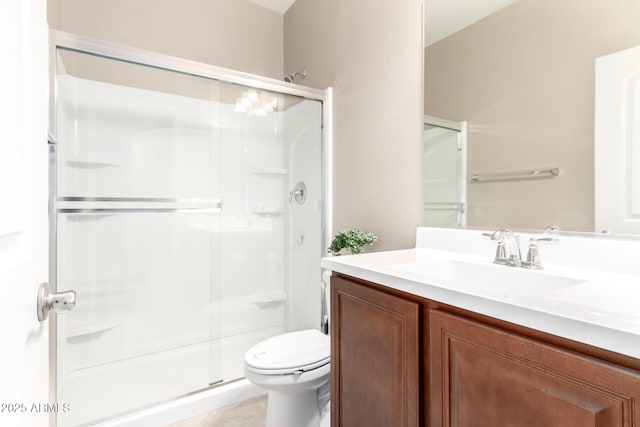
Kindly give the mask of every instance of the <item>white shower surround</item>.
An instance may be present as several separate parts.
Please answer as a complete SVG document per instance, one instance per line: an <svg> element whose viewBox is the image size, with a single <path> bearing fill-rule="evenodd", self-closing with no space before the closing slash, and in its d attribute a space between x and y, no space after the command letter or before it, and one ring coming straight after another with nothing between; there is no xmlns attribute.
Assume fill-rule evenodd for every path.
<svg viewBox="0 0 640 427"><path fill-rule="evenodd" d="M285 330L319 327L320 268L312 259L320 259L322 237L316 225L309 231L309 222L321 219L323 184L309 179L310 168L306 164L296 165L295 158L309 153L301 153L296 141L309 130L307 124L301 130L295 117L309 112L309 103L302 102L281 113L272 113L273 120L267 127L285 122L280 140L276 140L288 153L279 153L284 165L271 165L261 171L245 160L240 169L241 180L253 180L256 204L249 208L266 215L226 215L235 206L247 207L247 192L221 191L224 212L218 221L190 214L183 219L167 218L168 223L185 221L185 229L200 232L204 229L224 244L225 236L234 236L237 247L220 253L219 271L209 271L209 277L219 274L221 283L234 275L234 267L243 269L244 279L230 290L220 293L219 301L211 301L207 286L187 297L192 303L173 304L167 299L168 307L157 307L150 313L136 313L138 322L143 316L148 319L147 329L118 336L131 319L117 313L104 313L103 319L82 323L83 305L95 313L106 300L118 307L128 287L140 281L145 274L155 274L154 286L175 282L178 272L161 270L165 263L159 262L158 272L139 271L136 266L145 264L133 261L119 272L121 278L109 277L112 288L106 296L99 286L94 295L85 293L75 315L59 318L60 330L68 334L58 339L58 352L73 355L59 362L59 376L70 375L57 383L60 390L68 386L70 393L60 393L57 400L71 398L74 393L89 395L92 386L98 397L111 389L121 397L127 411L149 404L149 400L137 403L135 397L146 394L134 387L117 391L128 377L139 376L139 384L148 384L161 377L163 357L174 357L189 368L179 393L172 391L162 396L160 384L153 386L160 392L150 401L160 401L208 387L216 379L200 375L193 370L211 363L210 348L219 346L218 360L224 379L242 377L242 355L251 344ZM170 164L170 158L164 158L172 143L188 134L197 146L216 145L222 157L231 158L233 153L225 153L235 138L213 140L210 133L198 131L211 126L212 115L208 113L211 101L62 76L58 76L61 85L74 86L70 93L82 93L84 100L109 100L98 108L118 110L124 132L135 136L134 144L157 144L159 159L143 174L163 179L168 175L162 165ZM114 179L120 179L125 190L140 190L130 182L139 182L139 164L131 150L125 152L125 158L113 158L123 151L113 150L113 130L97 128L94 137L105 139L94 146L108 148L102 153L85 153L71 160L73 164L59 175L59 187L69 186L72 190L69 194L84 194L87 180L80 177L87 171L80 164L91 164L97 158L104 162L92 170L100 172L92 179L92 189L107 198ZM298 180L306 180L311 197L305 205L292 207L301 215L292 214L288 229L283 231L281 240L275 244L266 232L274 226L271 207L260 203L260 197L272 192L277 180L281 199ZM206 243L186 233L180 239L199 249L190 257L185 257L186 267L179 272L183 282L198 280L200 258L216 255ZM175 194L198 198L210 191L197 179L204 163L197 153L190 153L195 168L179 172L195 179L182 188L174 188ZM72 287L90 273L95 264L87 259L72 268L63 266L58 273L70 279L60 287ZM256 253L263 253L261 268L245 265L233 260L235 250L254 243ZM77 410L70 424L113 415L105 401L100 401L97 407L86 405L84 415ZM68 221L58 228L58 236L67 231L72 246L88 236L82 221ZM119 217L106 217L95 221L103 224L98 231L104 236L119 228L129 227L132 235L141 230L140 224L122 224ZM123 369L117 374L105 362L122 347L129 349L128 359L120 362ZM225 390L241 390L232 383L206 391L223 404L231 403L228 398L218 396ZM148 113L156 123L153 132L131 130ZM322 155L322 136L316 131L315 139L305 141L310 150L317 150L318 162ZM266 153L261 151L262 142L246 138L244 148L254 148L256 158L264 160ZM273 268L273 260L289 255L293 261L288 272ZM141 332L154 334L155 347L142 347L136 338ZM137 241L148 243L149 254L153 254L153 236L142 233ZM313 249L311 255L292 240L298 234L305 235L304 246ZM185 128L177 128L170 123L179 109ZM260 327L256 330L238 324L232 318L241 318ZM245 397L260 393L246 383L242 388ZM233 125L214 122L213 127L233 131ZM255 177L266 171L273 176L261 183ZM119 247L101 247L106 254L117 254ZM142 304L146 295L142 291L132 296ZM209 322L217 323L218 334L211 335ZM88 342L85 353L70 349ZM58 138L63 141L67 137L59 124ZM59 123L68 119L62 108L59 112ZM119 165L120 174L109 173L113 165ZM162 214L145 221L163 222ZM322 111L318 110L316 126L319 130ZM167 117L166 126L157 126L162 117ZM221 162L223 168L232 168L232 162ZM280 170L289 170L286 178L278 175ZM144 411L151 414L167 405ZM166 110L168 102L180 108ZM218 104L220 111L234 106ZM309 306L301 307L296 301L307 301ZM179 339L167 343L166 335ZM182 328L188 329L186 334L175 334ZM213 409L217 404L212 400L207 409ZM286 206L286 200L279 200L277 205ZM165 320L167 312L171 314L169 324ZM174 334L166 334L166 328L173 329ZM241 298L249 291L251 299ZM282 117L291 113L292 120ZM132 100L123 105L121 99ZM126 164L137 166L127 170ZM281 300L289 297L288 305ZM201 321L208 314L209 320Z"/></svg>

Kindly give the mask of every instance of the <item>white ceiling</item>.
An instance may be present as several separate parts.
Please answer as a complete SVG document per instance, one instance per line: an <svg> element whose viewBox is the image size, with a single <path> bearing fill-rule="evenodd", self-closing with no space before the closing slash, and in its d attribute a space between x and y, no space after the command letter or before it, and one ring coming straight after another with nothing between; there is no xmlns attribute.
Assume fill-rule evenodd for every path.
<svg viewBox="0 0 640 427"><path fill-rule="evenodd" d="M263 7L279 13L284 14L291 6L296 0L248 0L251 2Z"/></svg>
<svg viewBox="0 0 640 427"><path fill-rule="evenodd" d="M424 47L428 46L502 9L519 0L425 0L425 12ZM281 14L286 13L296 0L248 0L253 3Z"/></svg>
<svg viewBox="0 0 640 427"><path fill-rule="evenodd" d="M425 16L424 43L425 47L438 41L514 3L519 0L425 0Z"/></svg>

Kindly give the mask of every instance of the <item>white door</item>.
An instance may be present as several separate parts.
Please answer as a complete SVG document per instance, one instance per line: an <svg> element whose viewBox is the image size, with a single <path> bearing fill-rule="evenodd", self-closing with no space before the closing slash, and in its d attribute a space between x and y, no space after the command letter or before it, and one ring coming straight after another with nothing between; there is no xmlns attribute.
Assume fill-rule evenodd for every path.
<svg viewBox="0 0 640 427"><path fill-rule="evenodd" d="M640 46L597 58L596 63L595 132L595 217L596 231L610 231L621 234L640 234Z"/></svg>
<svg viewBox="0 0 640 427"><path fill-rule="evenodd" d="M0 290L3 302L0 311L0 426L47 426L52 405L48 405L48 323L36 320L36 297L39 284L47 280L47 167L47 43L46 2L39 0L9 0L0 2L0 143Z"/></svg>

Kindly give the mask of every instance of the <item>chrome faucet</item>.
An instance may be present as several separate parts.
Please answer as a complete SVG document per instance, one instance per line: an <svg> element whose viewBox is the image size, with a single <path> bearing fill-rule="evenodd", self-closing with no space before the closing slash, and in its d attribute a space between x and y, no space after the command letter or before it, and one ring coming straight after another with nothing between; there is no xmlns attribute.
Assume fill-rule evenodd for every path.
<svg viewBox="0 0 640 427"><path fill-rule="evenodd" d="M488 237L493 241L498 241L495 257L493 263L511 266L521 266L521 255L519 243L519 237L510 230L506 229L499 229L491 233L483 233L484 236Z"/></svg>
<svg viewBox="0 0 640 427"><path fill-rule="evenodd" d="M483 236L488 237L493 241L498 241L495 257L493 262L498 264L521 267L532 269L543 269L538 248L538 243L544 243L557 244L558 238L554 236L542 237L530 237L529 246L526 260L522 260L519 243L519 236L507 229L499 229L491 233L483 233Z"/></svg>

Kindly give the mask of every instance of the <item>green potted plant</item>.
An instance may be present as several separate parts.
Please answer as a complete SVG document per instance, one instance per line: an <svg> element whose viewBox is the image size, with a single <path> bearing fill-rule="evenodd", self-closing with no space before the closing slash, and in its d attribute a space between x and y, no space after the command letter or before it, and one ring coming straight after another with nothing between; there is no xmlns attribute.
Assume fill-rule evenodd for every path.
<svg viewBox="0 0 640 427"><path fill-rule="evenodd" d="M344 230L335 235L328 249L329 252L337 256L342 249L347 249L352 254L357 254L361 252L363 247L365 244L372 245L377 240L377 236L371 232L367 233L354 229L347 229L349 230Z"/></svg>

